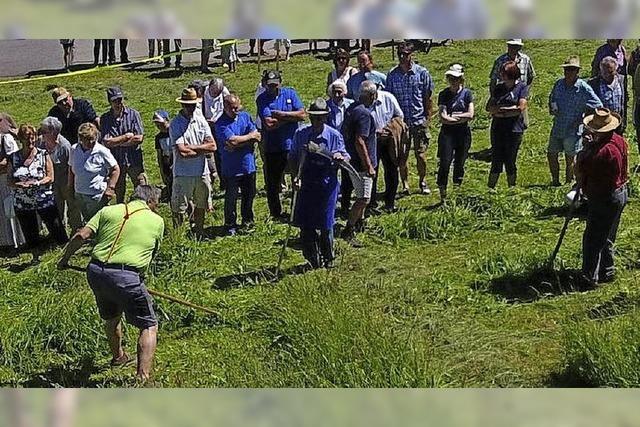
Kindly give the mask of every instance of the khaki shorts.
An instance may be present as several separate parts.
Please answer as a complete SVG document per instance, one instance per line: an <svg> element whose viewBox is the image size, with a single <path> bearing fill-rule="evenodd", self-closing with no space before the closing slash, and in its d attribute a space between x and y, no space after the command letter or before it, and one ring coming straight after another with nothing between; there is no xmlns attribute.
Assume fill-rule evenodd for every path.
<svg viewBox="0 0 640 427"><path fill-rule="evenodd" d="M197 177L179 176L174 178L173 182L171 203L172 211L176 213L185 214L189 205L189 201L193 201L196 209L208 209L211 205L211 198L212 190L210 176Z"/></svg>
<svg viewBox="0 0 640 427"><path fill-rule="evenodd" d="M425 124L413 126L409 128L409 139L408 144L409 144L406 148L406 153L408 153L412 146L413 146L415 153L423 153L427 151L429 144L431 138L429 130L429 126L427 122L423 123Z"/></svg>
<svg viewBox="0 0 640 427"><path fill-rule="evenodd" d="M369 200L371 199L373 183L373 178L369 176L366 172L358 172L359 179L351 178L354 190L354 194L356 199L365 199Z"/></svg>

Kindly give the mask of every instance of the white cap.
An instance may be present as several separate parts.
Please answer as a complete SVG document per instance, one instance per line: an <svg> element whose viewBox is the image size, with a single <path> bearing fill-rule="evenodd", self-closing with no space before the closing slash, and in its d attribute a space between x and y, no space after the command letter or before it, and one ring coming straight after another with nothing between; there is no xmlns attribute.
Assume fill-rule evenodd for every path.
<svg viewBox="0 0 640 427"><path fill-rule="evenodd" d="M454 64L450 66L449 70L445 72L445 76L461 77L464 76L464 70L462 65L458 64Z"/></svg>
<svg viewBox="0 0 640 427"><path fill-rule="evenodd" d="M522 39L511 39L507 40L507 42L508 45L513 45L522 46L524 45Z"/></svg>

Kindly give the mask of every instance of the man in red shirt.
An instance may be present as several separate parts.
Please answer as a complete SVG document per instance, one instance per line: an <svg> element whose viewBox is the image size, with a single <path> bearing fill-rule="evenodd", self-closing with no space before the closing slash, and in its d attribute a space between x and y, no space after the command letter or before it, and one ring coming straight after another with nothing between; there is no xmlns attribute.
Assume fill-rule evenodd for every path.
<svg viewBox="0 0 640 427"><path fill-rule="evenodd" d="M594 114L584 118L585 131L583 137L584 149L578 154L576 174L581 188L588 199L588 212L586 228L583 237L583 257L582 272L591 285L613 281L615 274L613 248L622 212L627 202L628 160L628 148L625 139L613 131L622 123L620 116L605 108L597 108Z"/></svg>

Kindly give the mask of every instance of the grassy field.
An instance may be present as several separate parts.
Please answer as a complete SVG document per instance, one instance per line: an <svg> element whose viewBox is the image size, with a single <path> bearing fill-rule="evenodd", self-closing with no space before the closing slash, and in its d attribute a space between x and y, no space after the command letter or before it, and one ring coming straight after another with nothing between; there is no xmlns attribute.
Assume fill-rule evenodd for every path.
<svg viewBox="0 0 640 427"><path fill-rule="evenodd" d="M556 273L543 269L563 222L565 188L551 188L545 160L546 142L551 123L545 106L549 90L562 71L559 66L569 54L579 54L586 66L599 43L594 41L530 41L526 46L538 73L530 101L531 122L519 158L519 188L508 190L503 176L496 194L488 193L485 184L489 166L485 162L469 160L465 185L451 194L448 205L436 208L437 196L412 195L399 201L401 212L369 219L364 249L355 250L340 242L337 269L302 273L294 268L304 262L300 253L290 249L284 265L290 273L274 284L265 279L276 264L285 226L268 221L264 196L256 200L257 230L250 236L214 238L214 227L222 225L222 200L215 201L215 212L206 218L213 237L202 242L191 241L182 230L169 230L146 284L152 288L177 295L218 310L224 317L218 321L162 300L155 301L161 321L156 368L157 383L167 387L271 387L294 386L323 387L475 387L640 386L640 334L636 326L640 318L637 262L640 256L636 242L640 228L633 219L639 212L635 193L623 216L618 243L619 280L590 293L573 289L574 269L579 267L582 220L572 223L560 254ZM91 293L81 272L55 270L59 249L47 253L39 266L29 266L30 255L0 258L0 384L30 386L135 386L134 369L108 370L109 355ZM38 122L50 108L49 89L62 84L78 96L90 98L100 113L108 108L103 89L114 84L123 86L129 105L141 111L146 126L145 157L152 182L161 182L154 161L151 115L156 108L179 109L173 100L190 80L201 77L190 71L177 77L170 72L106 70L91 74L1 87L0 111L10 111L19 122ZM443 72L454 60L466 66L467 85L475 92L478 113L473 125L473 152L489 146L489 117L483 110L488 95L487 82L492 60L505 49L502 41L456 42L417 59L431 70L438 91L445 87ZM305 104L322 94L330 62L308 56L297 56L282 66L285 82L299 90ZM255 112L253 96L259 75L255 64L242 64L237 75L224 74L230 88L240 94L248 111ZM393 66L389 49L373 52L379 69L388 70ZM429 149L430 185L435 186L435 146ZM128 348L133 352L137 330L126 328ZM634 136L630 141L635 166L637 149ZM72 261L84 267L87 256ZM169 210L163 205L162 214L169 222Z"/></svg>

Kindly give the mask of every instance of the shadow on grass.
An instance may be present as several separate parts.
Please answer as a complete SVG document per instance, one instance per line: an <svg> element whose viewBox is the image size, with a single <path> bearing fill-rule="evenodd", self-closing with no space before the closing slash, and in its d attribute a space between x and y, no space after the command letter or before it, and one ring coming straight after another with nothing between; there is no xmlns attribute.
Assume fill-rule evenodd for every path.
<svg viewBox="0 0 640 427"><path fill-rule="evenodd" d="M62 68L52 69L31 70L26 74L29 78L37 76L48 76L59 75L63 78L67 73L63 66ZM72 65L69 69L70 72L82 71L87 69L96 68L92 62L87 64L80 64Z"/></svg>
<svg viewBox="0 0 640 427"><path fill-rule="evenodd" d="M583 378L580 373L569 367L568 367L561 371L552 373L547 379L545 383L547 387L574 388L592 388L597 386L591 383Z"/></svg>
<svg viewBox="0 0 640 427"><path fill-rule="evenodd" d="M204 228L202 237L209 240L223 237L227 236L227 230L225 226L211 226L211 227Z"/></svg>
<svg viewBox="0 0 640 427"><path fill-rule="evenodd" d="M87 357L81 360L77 366L70 366L60 365L51 367L45 372L34 374L25 382L22 385L29 388L53 388L62 387L69 388L94 387L98 384L90 378L92 374L99 372L102 368L96 366L92 358Z"/></svg>
<svg viewBox="0 0 640 427"><path fill-rule="evenodd" d="M570 209L570 205L564 204L560 206L549 206L540 211L537 216L537 219L548 219L552 217L559 217L566 218ZM582 220L586 219L588 209L586 204L584 204L579 207L573 211L572 218Z"/></svg>
<svg viewBox="0 0 640 427"><path fill-rule="evenodd" d="M219 277L214 280L213 287L214 289L223 290L247 286L254 286L263 283L273 283L278 281L287 275L296 275L303 274L312 268L306 263L292 267L288 269L280 270L279 274L276 274L276 266L267 267L257 271L235 274Z"/></svg>
<svg viewBox="0 0 640 427"><path fill-rule="evenodd" d="M492 159L492 149L488 148L483 150L469 153L468 157L473 160L476 160L490 163Z"/></svg>
<svg viewBox="0 0 640 427"><path fill-rule="evenodd" d="M531 303L543 298L558 296L571 292L589 290L583 286L584 282L579 270L555 270L546 266L539 266L520 273L509 273L486 282L478 281L471 285L472 290L487 292L505 299L510 303Z"/></svg>

